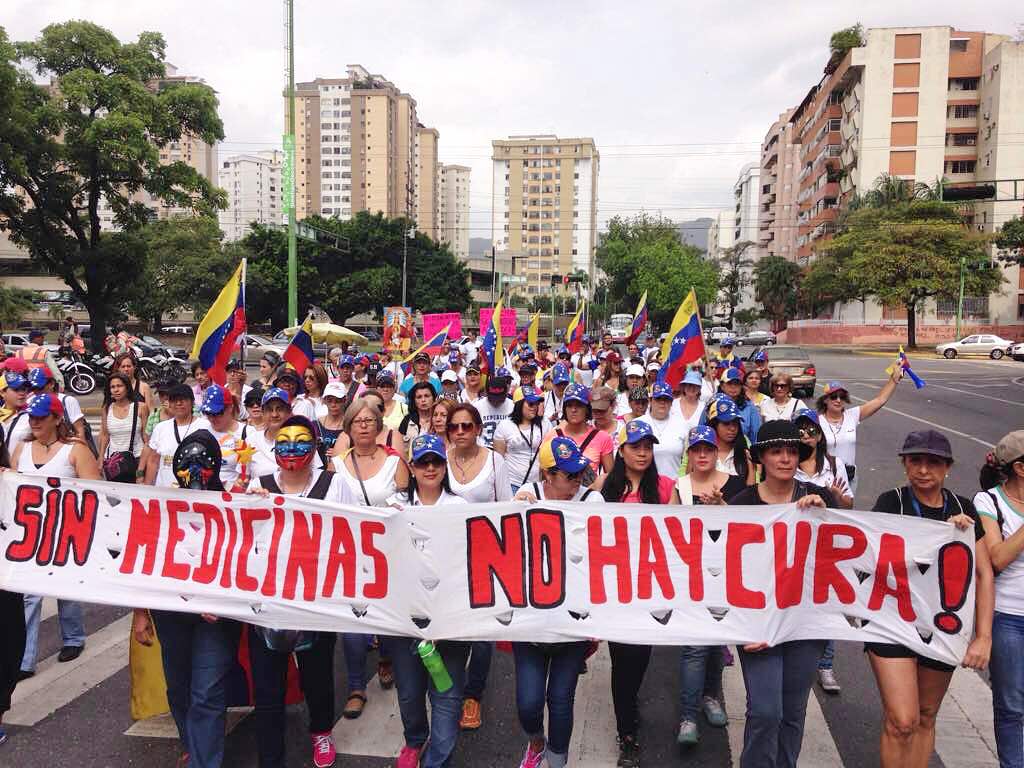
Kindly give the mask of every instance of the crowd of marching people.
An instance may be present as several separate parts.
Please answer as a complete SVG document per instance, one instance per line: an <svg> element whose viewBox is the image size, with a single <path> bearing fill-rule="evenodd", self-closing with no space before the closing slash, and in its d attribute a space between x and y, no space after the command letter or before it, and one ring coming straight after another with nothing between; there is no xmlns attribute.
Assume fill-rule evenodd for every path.
<svg viewBox="0 0 1024 768"><path fill-rule="evenodd" d="M61 393L44 360L8 360L2 377L2 465L13 471L197 490L236 490L378 507L548 500L611 504L756 505L794 503L799 508L852 508L856 497L858 426L885 406L904 373L898 366L874 398L855 406L842 382L830 382L812 403L794 397L789 376L771 374L767 353L741 363L726 339L717 355L691 365L674 386L660 376L661 352L652 336L622 351L610 338L583 337L580 349L518 343L507 364L488 371L480 340L473 333L466 342L402 360L341 346L299 371L268 352L252 379L238 362L229 363L223 386L198 367L191 385L140 382L131 353L120 355L105 387L98 440L89 433L76 400ZM223 765L226 712L242 645L250 671L260 768L285 766L285 704L304 697L314 766L335 764L335 634L270 630L212 616L134 609L132 643L159 651L157 685L162 685L183 746L179 765L206 768ZM910 432L898 453L907 484L878 496L872 510L947 522L975 532L976 628L962 666L990 670L1000 764L1024 767L1024 430L1007 434L981 467L981 491L960 496L944 484L954 457L946 436L929 430ZM367 700L366 658L376 647L380 687L396 689L405 741L397 768L448 766L461 731L480 729L494 643L449 640L427 645L407 637L374 637L344 632L344 719L360 718ZM840 693L830 640L796 640L777 645L749 644L735 649L748 695L741 766L796 766L808 697L815 682L832 694ZM521 768L568 763L576 685L595 642L514 643L515 701L525 742ZM925 768L934 746L936 717L954 669L898 645L871 643L865 647L884 710L880 754L885 768ZM679 648L679 745L697 746L702 726L725 727L722 668L736 662L730 649L722 645ZM41 598L0 592L0 729L16 683L35 674ZM638 697L653 646L610 642L611 687L621 767L643 765ZM59 601L60 662L74 662L86 641L79 602ZM154 675L135 676L132 686L153 684Z"/></svg>

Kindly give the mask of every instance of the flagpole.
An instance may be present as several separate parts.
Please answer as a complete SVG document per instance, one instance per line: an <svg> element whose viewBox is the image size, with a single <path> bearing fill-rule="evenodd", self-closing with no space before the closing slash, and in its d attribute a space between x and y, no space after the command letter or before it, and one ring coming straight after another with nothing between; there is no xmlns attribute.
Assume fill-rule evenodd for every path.
<svg viewBox="0 0 1024 768"><path fill-rule="evenodd" d="M247 340L247 324L246 329L242 334L240 338L240 360L243 372L244 372L246 364ZM241 288L243 300L243 311L245 311L245 294L247 267L247 258L243 257L242 261L241 278Z"/></svg>

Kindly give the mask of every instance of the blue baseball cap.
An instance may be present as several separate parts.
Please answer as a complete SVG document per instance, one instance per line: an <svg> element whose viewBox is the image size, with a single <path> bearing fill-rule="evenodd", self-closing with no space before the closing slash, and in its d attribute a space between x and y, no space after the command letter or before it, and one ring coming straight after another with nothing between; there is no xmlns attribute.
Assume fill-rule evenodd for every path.
<svg viewBox="0 0 1024 768"><path fill-rule="evenodd" d="M725 372L722 378L722 382L733 382L742 383L742 374L738 368L733 367L729 367Z"/></svg>
<svg viewBox="0 0 1024 768"><path fill-rule="evenodd" d="M766 362L768 359L767 353L763 350L759 350L753 357L753 362Z"/></svg>
<svg viewBox="0 0 1024 768"><path fill-rule="evenodd" d="M521 347L518 356L520 360L525 360L530 359L534 357L534 352L531 346L527 344Z"/></svg>
<svg viewBox="0 0 1024 768"><path fill-rule="evenodd" d="M14 389L30 388L29 380L22 374L8 372L4 374L5 388Z"/></svg>
<svg viewBox="0 0 1024 768"><path fill-rule="evenodd" d="M42 389L53 379L46 367L34 367L28 373L28 382L33 389Z"/></svg>
<svg viewBox="0 0 1024 768"><path fill-rule="evenodd" d="M551 380L553 384L568 384L571 380L569 370L563 365L557 364L552 368L551 375Z"/></svg>
<svg viewBox="0 0 1024 768"><path fill-rule="evenodd" d="M511 378L511 373L508 368L504 366L499 366L494 373L494 377L500 377Z"/></svg>
<svg viewBox="0 0 1024 768"><path fill-rule="evenodd" d="M582 338L582 341L586 343L590 343L593 341L593 337L589 334L584 334Z"/></svg>
<svg viewBox="0 0 1024 768"><path fill-rule="evenodd" d="M538 454L538 462L540 467L545 470L556 469L571 475L578 474L587 468L589 463L580 450L576 442L569 437L557 436L542 445Z"/></svg>
<svg viewBox="0 0 1024 768"><path fill-rule="evenodd" d="M681 382L682 385L694 385L700 387L703 385L703 376L697 371L692 369L687 371Z"/></svg>
<svg viewBox="0 0 1024 768"><path fill-rule="evenodd" d="M572 354L568 347L563 344L558 347L556 351L556 355L559 356L565 355L570 356Z"/></svg>
<svg viewBox="0 0 1024 768"><path fill-rule="evenodd" d="M717 359L715 362L715 368L729 368L729 361L724 359Z"/></svg>
<svg viewBox="0 0 1024 768"><path fill-rule="evenodd" d="M792 423L796 423L801 419L805 419L810 421L817 425L820 425L820 421L818 412L814 410L806 408L802 408L795 411L791 418Z"/></svg>
<svg viewBox="0 0 1024 768"><path fill-rule="evenodd" d="M261 401L261 406L265 407L269 402L276 399L288 404L290 403L288 392L278 387L270 387L264 394Z"/></svg>
<svg viewBox="0 0 1024 768"><path fill-rule="evenodd" d="M391 370L383 370L376 375L376 385L379 386L385 381L394 386L395 380L395 376Z"/></svg>
<svg viewBox="0 0 1024 768"><path fill-rule="evenodd" d="M542 401L544 397L542 392L533 387L528 386L524 386L520 388L520 390L523 399L530 403L536 403Z"/></svg>
<svg viewBox="0 0 1024 768"><path fill-rule="evenodd" d="M651 399L667 399L672 400L674 399L673 390L669 385L663 382L657 382L653 384L651 392Z"/></svg>
<svg viewBox="0 0 1024 768"><path fill-rule="evenodd" d="M59 398L50 393L41 393L33 396L29 399L26 410L29 416L39 418L51 415L63 416L64 410Z"/></svg>
<svg viewBox="0 0 1024 768"><path fill-rule="evenodd" d="M452 363L456 362L460 360L460 354L456 351L451 351L449 355L449 362Z"/></svg>
<svg viewBox="0 0 1024 768"><path fill-rule="evenodd" d="M563 396L563 407L571 402L578 402L586 405L590 405L590 390L585 386L577 384L571 384L567 386Z"/></svg>
<svg viewBox="0 0 1024 768"><path fill-rule="evenodd" d="M337 364L339 368L346 366L354 367L354 357L348 354L344 354L339 357Z"/></svg>
<svg viewBox="0 0 1024 768"><path fill-rule="evenodd" d="M708 407L707 416L707 420L710 424L711 421L730 422L740 419L740 414L736 405L730 398L720 397L712 401Z"/></svg>
<svg viewBox="0 0 1024 768"><path fill-rule="evenodd" d="M718 448L718 441L717 434L714 429L708 426L698 426L691 429L688 434L687 441L687 449L691 448L702 443Z"/></svg>
<svg viewBox="0 0 1024 768"><path fill-rule="evenodd" d="M835 392L848 392L847 388L839 381L830 381L825 386L822 394L826 396Z"/></svg>
<svg viewBox="0 0 1024 768"><path fill-rule="evenodd" d="M735 337L729 336L720 341L719 347L726 346L730 346L730 347L735 345Z"/></svg>
<svg viewBox="0 0 1024 768"><path fill-rule="evenodd" d="M201 414L208 415L219 415L223 413L227 407L229 401L224 388L217 384L211 384L204 392L202 401L199 409Z"/></svg>
<svg viewBox="0 0 1024 768"><path fill-rule="evenodd" d="M653 432L652 426L647 422L641 419L635 419L627 424L620 434L620 438L619 442L620 446L626 444L634 444L645 439L649 439L656 443L660 442Z"/></svg>
<svg viewBox="0 0 1024 768"><path fill-rule="evenodd" d="M440 436L430 433L418 435L413 441L411 447L411 458L414 463L419 461L430 454L439 457L443 462L447 460L444 442Z"/></svg>

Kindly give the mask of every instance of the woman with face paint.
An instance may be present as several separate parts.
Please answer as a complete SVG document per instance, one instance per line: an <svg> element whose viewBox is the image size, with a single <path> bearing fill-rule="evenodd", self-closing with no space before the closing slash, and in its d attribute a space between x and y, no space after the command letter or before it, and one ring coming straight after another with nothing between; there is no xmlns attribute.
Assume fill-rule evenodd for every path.
<svg viewBox="0 0 1024 768"><path fill-rule="evenodd" d="M291 416L283 421L275 431L273 438L276 471L255 478L249 490L260 495L280 494L286 497L319 499L339 504L354 505L360 503L341 477L314 466L317 451L314 427L311 421L301 416ZM250 627L248 640L253 679L260 768L282 768L285 764L285 701L288 653L270 648L256 627ZM303 633L310 644L295 653L303 692L307 701L314 766L324 768L335 763L336 750L331 733L335 721L334 666L335 632Z"/></svg>
<svg viewBox="0 0 1024 768"><path fill-rule="evenodd" d="M262 395L261 406L264 423L263 431L252 431L248 437L248 441L255 449L250 467L250 475L255 478L274 472L279 467L274 449L277 434L284 422L292 415L288 391L272 386ZM324 465L318 453L313 460L313 468L319 468Z"/></svg>

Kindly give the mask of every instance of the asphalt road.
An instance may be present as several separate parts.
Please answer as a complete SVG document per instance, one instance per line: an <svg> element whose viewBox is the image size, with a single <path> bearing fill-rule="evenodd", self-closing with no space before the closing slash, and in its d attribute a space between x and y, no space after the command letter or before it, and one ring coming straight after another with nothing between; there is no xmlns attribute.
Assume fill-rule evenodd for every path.
<svg viewBox="0 0 1024 768"><path fill-rule="evenodd" d="M92 605L85 616L90 637L83 658L72 664L41 663L38 675L16 693L16 704L7 722L35 722L31 725L10 725L11 740L0 748L0 768L61 764L93 768L142 765L151 768L174 766L179 749L169 722L135 724L133 733L146 727L154 736L125 735L133 726L128 711L127 630L124 611ZM947 486L970 497L977 489L977 472L986 452L1005 432L1024 426L1024 365L1010 361L911 359L916 372L929 382L920 392L905 380L888 406L860 427L858 454L860 482L856 506L867 510L880 492L903 483L896 452L909 430L932 427L947 433L957 458ZM839 643L835 667L844 691L831 697L816 689L811 699L801 764L813 768L842 765L851 768L876 766L880 709L874 682L859 645ZM702 743L681 757L674 740L678 709L678 651L673 648L657 648L641 692L643 765L736 766L744 711L744 692L738 666L726 668L726 699L731 725L718 731L702 724ZM937 749L931 765L953 768L995 766L990 694L983 676L964 670L957 671L939 719ZM511 657L496 652L483 708L484 728L461 737L453 766L516 766L525 743L515 713ZM370 703L362 718L355 721L340 720L334 731L341 753L338 766L378 768L392 764L402 739L394 692L382 692L374 677L369 686ZM606 653L594 657L578 688L572 764L594 768L614 765L614 722L611 714ZM855 399L869 400L885 380L889 360L880 356L816 353L812 354L819 371L819 382L842 379ZM230 733L225 766L255 768L255 724L252 717L242 719ZM289 714L289 766L310 766L304 707L298 706ZM42 626L40 659L47 659L58 651L56 616L49 616ZM343 661L340 642L337 661L338 711L343 707Z"/></svg>

